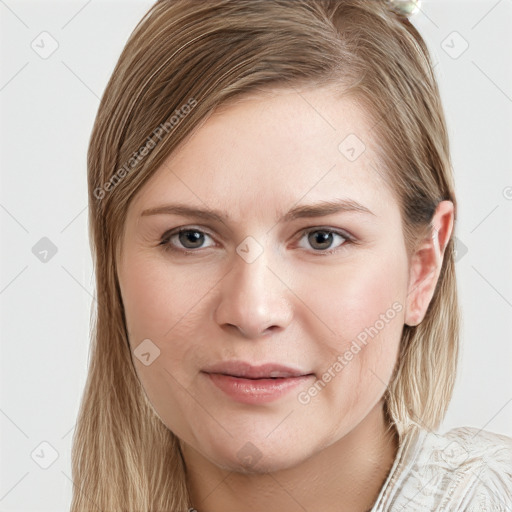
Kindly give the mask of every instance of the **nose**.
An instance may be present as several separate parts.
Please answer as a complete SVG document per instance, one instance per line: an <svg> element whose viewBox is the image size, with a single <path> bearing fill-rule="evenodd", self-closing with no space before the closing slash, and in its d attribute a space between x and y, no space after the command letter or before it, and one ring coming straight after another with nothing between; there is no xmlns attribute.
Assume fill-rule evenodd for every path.
<svg viewBox="0 0 512 512"><path fill-rule="evenodd" d="M292 315L291 292L277 269L279 265L268 257L269 250L265 249L255 260L249 263L236 253L233 258L233 267L219 284L220 294L220 299L215 312L215 319L219 326L227 332L235 332L249 339L255 339L285 329L291 321Z"/></svg>

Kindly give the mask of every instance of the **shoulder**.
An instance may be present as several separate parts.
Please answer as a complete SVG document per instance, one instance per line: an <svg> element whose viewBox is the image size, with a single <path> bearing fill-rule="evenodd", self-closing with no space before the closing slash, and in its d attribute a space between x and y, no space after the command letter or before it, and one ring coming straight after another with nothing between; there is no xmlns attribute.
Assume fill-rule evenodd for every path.
<svg viewBox="0 0 512 512"><path fill-rule="evenodd" d="M455 469L460 468L470 469L476 471L480 474L480 481L484 478L493 478L493 474L500 475L509 479L508 483L512 489L512 437L472 427L456 427L439 436L432 444L436 449L442 449L442 454L448 465Z"/></svg>
<svg viewBox="0 0 512 512"><path fill-rule="evenodd" d="M504 435L472 427L456 427L442 434L436 433L425 433L419 462L420 466L419 471L433 477L433 481L442 496L440 503L444 501L449 509L458 502L461 510L472 511L502 511L512 509L512 438Z"/></svg>
<svg viewBox="0 0 512 512"><path fill-rule="evenodd" d="M499 461L503 460L503 456L509 456L512 452L512 437L473 427L458 427L450 430L440 436L451 442L456 443L465 449L477 454L483 458L489 455L493 456ZM508 463L508 465L512 464L512 459L509 457L503 461Z"/></svg>
<svg viewBox="0 0 512 512"><path fill-rule="evenodd" d="M450 430L442 436L447 444L443 451L444 456L455 471L470 471L473 475L473 502L468 503L468 510L512 510L512 437L472 427L458 427Z"/></svg>
<svg viewBox="0 0 512 512"><path fill-rule="evenodd" d="M456 427L444 433L431 432L420 428L415 428L405 435L395 462L374 512L404 509L419 512L443 511L448 512L499 512L512 511L512 438L504 435L471 427Z"/></svg>

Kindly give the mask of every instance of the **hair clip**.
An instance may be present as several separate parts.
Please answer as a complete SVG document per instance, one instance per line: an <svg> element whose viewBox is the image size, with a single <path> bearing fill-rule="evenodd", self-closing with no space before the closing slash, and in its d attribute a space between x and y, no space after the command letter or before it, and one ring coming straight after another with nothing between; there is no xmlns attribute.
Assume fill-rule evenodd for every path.
<svg viewBox="0 0 512 512"><path fill-rule="evenodd" d="M409 18L417 12L420 8L421 0L386 0L391 9L398 14Z"/></svg>

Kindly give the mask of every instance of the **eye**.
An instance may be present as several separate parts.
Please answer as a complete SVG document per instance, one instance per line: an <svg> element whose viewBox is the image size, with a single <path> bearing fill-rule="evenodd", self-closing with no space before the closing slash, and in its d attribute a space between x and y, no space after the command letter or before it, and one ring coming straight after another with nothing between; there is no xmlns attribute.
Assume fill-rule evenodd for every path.
<svg viewBox="0 0 512 512"><path fill-rule="evenodd" d="M159 244L166 251L173 251L180 252L184 254L193 254L198 249L213 247L215 243L210 245L204 246L205 238L213 238L202 230L192 227L187 228L180 228L164 234ZM328 228L314 227L303 231L301 239L307 236L307 241L318 255L325 255L335 253L344 245L348 242L352 243L356 241L351 236L344 232ZM336 247L331 248L332 244L336 241L336 236L339 242ZM308 248L301 245L304 248Z"/></svg>
<svg viewBox="0 0 512 512"><path fill-rule="evenodd" d="M179 251L187 253L187 251L196 252L193 250L203 248L202 245L206 237L212 238L205 232L195 228L179 228L181 229L164 234L160 244L165 250L174 251ZM179 247L175 245L179 243Z"/></svg>
<svg viewBox="0 0 512 512"><path fill-rule="evenodd" d="M353 238L346 233L327 228L315 228L306 230L303 233L303 237L306 236L308 244L316 250L314 251L321 254L319 255L331 254L337 252L344 245L348 242L352 242ZM334 249L330 249L337 236L341 242Z"/></svg>

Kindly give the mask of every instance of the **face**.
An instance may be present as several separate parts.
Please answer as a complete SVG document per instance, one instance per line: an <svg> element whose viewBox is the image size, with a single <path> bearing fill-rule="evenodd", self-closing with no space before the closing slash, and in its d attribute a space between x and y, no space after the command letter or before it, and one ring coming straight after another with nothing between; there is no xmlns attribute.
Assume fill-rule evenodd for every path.
<svg viewBox="0 0 512 512"><path fill-rule="evenodd" d="M271 471L293 466L348 435L381 400L395 365L403 326L408 279L408 263L398 202L384 183L374 151L371 127L354 101L324 88L300 92L282 90L230 104L210 117L167 160L132 201L127 214L118 264L118 274L135 368L148 398L164 424L189 446L220 467L240 471ZM217 217L188 210L215 211Z"/></svg>

